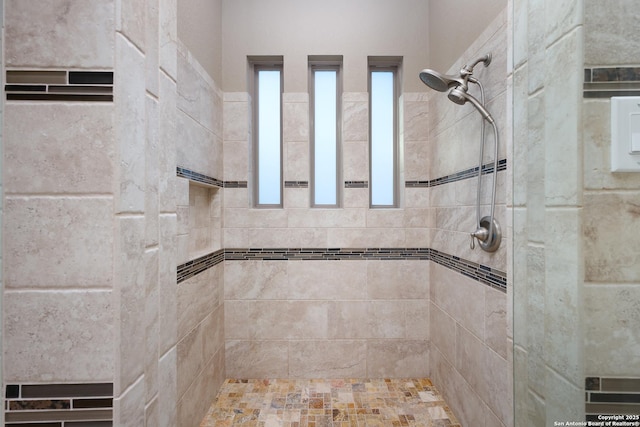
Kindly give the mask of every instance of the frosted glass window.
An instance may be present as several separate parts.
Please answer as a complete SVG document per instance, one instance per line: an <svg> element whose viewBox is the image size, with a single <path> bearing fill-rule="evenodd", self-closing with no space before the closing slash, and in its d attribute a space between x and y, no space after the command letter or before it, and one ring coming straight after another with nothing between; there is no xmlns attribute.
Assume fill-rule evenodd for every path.
<svg viewBox="0 0 640 427"><path fill-rule="evenodd" d="M371 204L374 207L391 207L396 205L395 179L396 175L395 108L395 73L391 71L377 71L373 70L370 74L370 179Z"/></svg>
<svg viewBox="0 0 640 427"><path fill-rule="evenodd" d="M282 182L281 175L282 165L281 144L281 70L275 69L258 69L256 83L257 103L257 112L256 116L257 124L257 205L281 205Z"/></svg>
<svg viewBox="0 0 640 427"><path fill-rule="evenodd" d="M338 84L338 70L313 70L313 122L313 206L337 206L338 202L338 122L337 118Z"/></svg>

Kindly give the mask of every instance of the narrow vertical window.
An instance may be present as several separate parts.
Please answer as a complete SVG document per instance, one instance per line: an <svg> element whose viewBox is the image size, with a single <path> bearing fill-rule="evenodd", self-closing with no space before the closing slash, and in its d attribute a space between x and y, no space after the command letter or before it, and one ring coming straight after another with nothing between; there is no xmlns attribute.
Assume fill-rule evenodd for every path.
<svg viewBox="0 0 640 427"><path fill-rule="evenodd" d="M369 79L370 113L370 194L372 207L397 207L397 83L397 67L370 66Z"/></svg>
<svg viewBox="0 0 640 427"><path fill-rule="evenodd" d="M320 61L314 63L310 61L310 83L311 127L312 165L311 169L312 177L311 183L312 207L337 207L339 203L339 169L340 135L339 117L340 93L340 65L327 64Z"/></svg>
<svg viewBox="0 0 640 427"><path fill-rule="evenodd" d="M255 164L256 206L282 206L282 134L281 127L282 107L281 103L282 87L282 71L281 66L267 66L262 65L254 67L255 73L254 101L255 139Z"/></svg>

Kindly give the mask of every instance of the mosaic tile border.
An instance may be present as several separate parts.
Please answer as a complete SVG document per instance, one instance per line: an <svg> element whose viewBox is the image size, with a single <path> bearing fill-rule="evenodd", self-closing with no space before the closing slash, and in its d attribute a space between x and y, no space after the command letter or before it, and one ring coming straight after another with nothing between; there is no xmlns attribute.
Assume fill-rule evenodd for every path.
<svg viewBox="0 0 640 427"><path fill-rule="evenodd" d="M7 70L5 84L6 101L54 101L113 102L113 85L114 75L113 71L96 71L54 70Z"/></svg>
<svg viewBox="0 0 640 427"><path fill-rule="evenodd" d="M217 265L225 260L225 251L221 249L187 262L178 266L177 271L177 282L178 284L208 269Z"/></svg>
<svg viewBox="0 0 640 427"><path fill-rule="evenodd" d="M586 399L585 406L586 421L603 421L598 417L603 415L618 416L621 418L611 418L611 420L620 421L640 422L640 378L585 377L585 395Z"/></svg>
<svg viewBox="0 0 640 427"><path fill-rule="evenodd" d="M368 188L369 186L368 181L345 181L344 184L344 188Z"/></svg>
<svg viewBox="0 0 640 427"><path fill-rule="evenodd" d="M609 98L613 96L640 96L640 67L593 67L584 69L584 77L583 96L586 98Z"/></svg>
<svg viewBox="0 0 640 427"><path fill-rule="evenodd" d="M84 427L88 426L105 427L113 425L113 383L86 383L84 384L10 384L6 386L5 395L5 421L7 427L28 426L73 427Z"/></svg>
<svg viewBox="0 0 640 427"><path fill-rule="evenodd" d="M177 176L188 179L192 181L214 186L220 188L224 187L224 181L196 172L190 170L182 167L177 167L176 170Z"/></svg>
<svg viewBox="0 0 640 427"><path fill-rule="evenodd" d="M180 265L177 269L177 280L178 284L224 261L245 261L250 260L263 261L267 260L288 261L358 260L426 260L433 261L479 282L498 290L506 293L507 285L506 273L502 271L429 248L230 248L217 251Z"/></svg>
<svg viewBox="0 0 640 427"><path fill-rule="evenodd" d="M405 188L433 187L473 178L477 178L479 169L476 165L476 167L463 170L450 175L448 175L431 180L421 181L405 181ZM481 172L483 176L494 172L494 163L490 162L482 165ZM497 172L504 171L507 169L507 159L502 159L498 161Z"/></svg>
<svg viewBox="0 0 640 427"><path fill-rule="evenodd" d="M287 188L308 188L309 186L309 182L307 181L285 181L284 183L284 187Z"/></svg>
<svg viewBox="0 0 640 427"><path fill-rule="evenodd" d="M420 188L433 187L458 181L467 179L476 178L478 174L478 167L474 167L448 175L431 180L419 181L405 181L405 188ZM247 188L247 181L224 181L181 167L177 167L177 176L197 182L222 188ZM309 182L307 181L284 181L284 188L309 188ZM344 181L344 188L369 188L369 182L367 181ZM482 175L493 173L493 162L482 165L481 171ZM507 167L507 159L502 159L498 161L497 172L505 171Z"/></svg>

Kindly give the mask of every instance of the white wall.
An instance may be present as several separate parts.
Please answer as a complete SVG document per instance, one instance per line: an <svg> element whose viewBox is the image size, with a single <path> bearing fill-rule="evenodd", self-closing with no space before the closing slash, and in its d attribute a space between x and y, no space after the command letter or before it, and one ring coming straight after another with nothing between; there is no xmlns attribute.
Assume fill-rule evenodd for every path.
<svg viewBox="0 0 640 427"><path fill-rule="evenodd" d="M177 1L177 25L178 37L208 74L219 84L222 80L222 70L221 57L222 45L221 22L222 14L221 10L222 0L191 0L187 1Z"/></svg>
<svg viewBox="0 0 640 427"><path fill-rule="evenodd" d="M429 68L446 71L463 53L467 48L490 24L495 18L507 5L507 0L476 0L472 1L466 0L429 0L429 18L428 22L429 34Z"/></svg>
<svg viewBox="0 0 640 427"><path fill-rule="evenodd" d="M403 0L399 1L377 0L332 0L322 1L272 0L267 2L258 0L224 0L222 25L223 31L223 88L230 92L246 91L246 55L284 55L285 92L307 92L307 55L344 55L344 92L364 92L367 88L367 56L404 56L404 91L414 91L422 86L417 76L428 60L427 2L423 0Z"/></svg>

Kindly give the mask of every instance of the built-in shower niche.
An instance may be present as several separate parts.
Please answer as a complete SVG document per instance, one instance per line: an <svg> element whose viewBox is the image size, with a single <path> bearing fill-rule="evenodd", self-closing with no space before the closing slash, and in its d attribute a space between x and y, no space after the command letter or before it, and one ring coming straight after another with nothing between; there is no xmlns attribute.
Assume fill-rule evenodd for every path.
<svg viewBox="0 0 640 427"><path fill-rule="evenodd" d="M179 202L177 209L177 236L179 264L189 261L221 249L221 202L222 192L219 188L193 182L183 178L179 178L178 191L187 191L188 197L183 194L178 198Z"/></svg>

